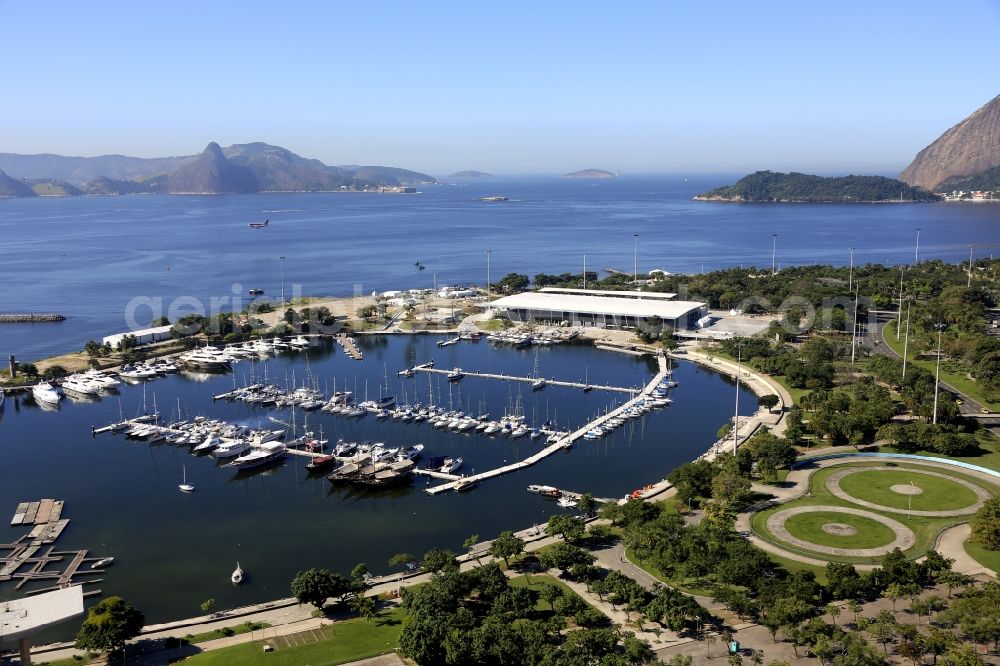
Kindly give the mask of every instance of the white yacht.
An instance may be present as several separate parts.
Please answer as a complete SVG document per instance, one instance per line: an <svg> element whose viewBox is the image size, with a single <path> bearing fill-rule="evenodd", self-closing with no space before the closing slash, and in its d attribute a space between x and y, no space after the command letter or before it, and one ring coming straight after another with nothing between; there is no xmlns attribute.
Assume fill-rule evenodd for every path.
<svg viewBox="0 0 1000 666"><path fill-rule="evenodd" d="M53 405L58 404L62 397L58 390L47 382L42 382L32 387L32 394L36 401Z"/></svg>
<svg viewBox="0 0 1000 666"><path fill-rule="evenodd" d="M443 473L452 473L461 467L464 461L460 456L456 458L446 458L440 470Z"/></svg>
<svg viewBox="0 0 1000 666"><path fill-rule="evenodd" d="M119 385L121 383L116 379L95 369L92 369L78 376L95 383L104 388L109 389Z"/></svg>
<svg viewBox="0 0 1000 666"><path fill-rule="evenodd" d="M231 577L231 582L236 585L242 584L244 577L244 572L240 566L238 561L237 563L236 569L232 572Z"/></svg>
<svg viewBox="0 0 1000 666"><path fill-rule="evenodd" d="M304 349L310 346L310 342L309 339L302 335L300 335L295 338L289 341L288 344L292 347L298 349Z"/></svg>
<svg viewBox="0 0 1000 666"><path fill-rule="evenodd" d="M283 443L277 442L269 442L256 448L245 454L236 458L231 464L240 470L249 469L265 465L283 458L287 455L287 448Z"/></svg>
<svg viewBox="0 0 1000 666"><path fill-rule="evenodd" d="M215 458L220 459L236 457L240 456L251 450L252 446L250 440L243 438L236 438L238 439L225 440L214 449L211 453Z"/></svg>
<svg viewBox="0 0 1000 666"><path fill-rule="evenodd" d="M99 395L101 388L98 384L86 380L77 376L72 376L62 380L62 389L75 393L79 395Z"/></svg>

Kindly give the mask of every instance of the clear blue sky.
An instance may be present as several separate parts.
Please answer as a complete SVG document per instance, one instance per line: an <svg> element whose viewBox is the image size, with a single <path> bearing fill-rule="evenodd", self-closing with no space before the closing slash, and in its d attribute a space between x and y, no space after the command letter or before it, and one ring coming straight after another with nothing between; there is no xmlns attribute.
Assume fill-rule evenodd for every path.
<svg viewBox="0 0 1000 666"><path fill-rule="evenodd" d="M270 142L331 164L388 164L436 173L468 168L500 172L548 172L590 167L635 171L742 171L760 168L830 172L896 172L940 133L1000 93L994 69L1000 60L1000 2L977 0L957 3L885 1L635 2L381 2L19 2L0 0L0 151L89 155L120 153L145 157L199 152L206 143Z"/></svg>

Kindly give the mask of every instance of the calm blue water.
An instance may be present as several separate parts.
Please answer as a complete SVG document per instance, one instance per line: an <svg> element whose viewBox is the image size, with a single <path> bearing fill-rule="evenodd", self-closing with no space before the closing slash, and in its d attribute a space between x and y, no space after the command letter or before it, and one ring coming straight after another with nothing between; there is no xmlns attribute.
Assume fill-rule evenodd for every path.
<svg viewBox="0 0 1000 666"><path fill-rule="evenodd" d="M212 457L193 457L183 448L137 442L113 435L90 436L91 427L136 414L143 402L143 388L123 385L120 395L82 404L64 400L58 412L40 409L30 398L8 398L0 419L0 517L12 515L18 502L51 497L66 500L64 515L73 522L57 543L59 549L83 548L119 558L100 584L105 593L124 596L145 611L150 622L199 614L199 603L212 596L221 608L289 596L289 581L297 571L316 565L346 572L363 560L375 572L388 572L387 560L398 551L418 554L437 546L460 550L463 540L474 532L486 538L541 522L560 510L550 501L526 492L527 484L544 483L615 498L653 481L708 449L719 426L732 416L735 391L729 380L686 362L674 372L680 383L673 406L633 421L604 440L579 444L521 472L489 480L467 494L425 495L426 480L389 491L374 492L330 484L324 477L309 477L302 458L290 457L282 467L252 475L217 467ZM437 375L400 379L394 373L417 360L435 359L437 366L528 375L535 364L535 352L498 348L484 341L438 349L432 336L364 338L365 361L352 361L333 345L271 360L266 369L272 380L302 383L308 373L321 388L347 387L376 395L386 375L395 394L426 402L432 390L438 404L488 411L496 417L518 406L530 421L556 420L560 426L577 426L621 401L621 394L550 387L533 393L527 385L469 378L451 387ZM423 442L429 455L461 455L465 460L464 472L482 471L529 456L544 445L539 442L444 432L429 426L373 419L350 420L319 412L309 417L309 426L331 438L385 441L395 445ZM212 400L211 396L232 388L234 375L188 375L184 373L147 383L145 398L166 416L179 407L187 417L202 414L257 426L272 416L288 421L290 413ZM568 344L538 351L540 375L622 386L643 385L656 370L653 361ZM237 589L227 579L237 559L249 573L248 583ZM0 542L10 542L25 531L0 520ZM177 490L184 464L197 492L186 496ZM754 396L744 392L739 401L743 415L756 409ZM239 363L234 374L241 384L250 374L249 363ZM0 599L17 595L10 583L0 584Z"/></svg>
<svg viewBox="0 0 1000 666"><path fill-rule="evenodd" d="M921 227L921 256L959 261L968 257L968 243L975 243L978 255L988 255L1000 249L1000 206L967 204L889 205L736 205L693 202L690 197L708 188L732 182L738 175L685 177L666 174L593 181L547 178L477 181L454 185L424 186L417 195L333 194L284 194L193 197L170 196L0 200L0 311L57 311L70 317L61 324L0 326L0 355L31 359L81 348L86 340L126 330L126 308L133 297L160 298L166 307L180 297L191 297L207 305L210 298L229 298L254 286L277 298L280 290L279 256L283 256L287 291L297 284L305 294L344 295L390 289L486 281L486 249L492 250L492 274L580 271L586 253L588 269L633 268L633 234L639 233L639 271L661 268L673 272L696 272L726 266L771 264L771 233L778 233L778 264L847 263L849 246L856 247L855 262L912 262L916 227ZM478 198L496 193L511 197L511 202L486 203ZM246 224L271 218L272 228L252 232Z"/></svg>

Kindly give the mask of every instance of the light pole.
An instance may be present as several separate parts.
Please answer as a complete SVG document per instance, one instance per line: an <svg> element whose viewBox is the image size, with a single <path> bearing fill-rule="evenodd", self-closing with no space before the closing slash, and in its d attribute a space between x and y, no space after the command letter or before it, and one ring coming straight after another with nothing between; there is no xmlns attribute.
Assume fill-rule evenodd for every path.
<svg viewBox="0 0 1000 666"><path fill-rule="evenodd" d="M939 323L934 325L938 330L938 343L936 364L935 385L933 412L932 424L937 424L938 402L939 385L942 331L945 327L945 323Z"/></svg>
<svg viewBox="0 0 1000 666"><path fill-rule="evenodd" d="M901 318L902 314L903 283L905 266L901 266L901 272L899 292L899 302L897 316L896 338L898 342L900 335L900 329L902 322Z"/></svg>
<svg viewBox="0 0 1000 666"><path fill-rule="evenodd" d="M849 282L849 291L853 290L853 261L854 247L850 247L850 259Z"/></svg>
<svg viewBox="0 0 1000 666"><path fill-rule="evenodd" d="M286 256L280 256L279 259L280 263L281 287L281 302L283 306L285 301L284 292L284 281L283 264Z"/></svg>
<svg viewBox="0 0 1000 666"><path fill-rule="evenodd" d="M910 308L911 302L908 298L907 305L906 330L904 338L903 360L902 369L902 379L905 380L907 361L908 339L908 333L910 318Z"/></svg>
<svg viewBox="0 0 1000 666"><path fill-rule="evenodd" d="M777 233L772 233L772 276L776 275L776 239L778 235Z"/></svg>
<svg viewBox="0 0 1000 666"><path fill-rule="evenodd" d="M637 274L637 254L638 242L639 234L633 234L634 240L634 274L633 283L638 289Z"/></svg>
<svg viewBox="0 0 1000 666"><path fill-rule="evenodd" d="M969 269L968 274L967 289L971 287L971 282L973 263L973 252L974 244L969 244L969 251L970 249L969 258Z"/></svg>
<svg viewBox="0 0 1000 666"><path fill-rule="evenodd" d="M921 228L917 226L916 230L916 234L915 257L915 264L919 264L919 243Z"/></svg>
<svg viewBox="0 0 1000 666"><path fill-rule="evenodd" d="M858 289L855 293L856 296L853 321L852 336L851 361L852 366L854 365L856 348L857 326L858 310L859 302Z"/></svg>
<svg viewBox="0 0 1000 666"><path fill-rule="evenodd" d="M741 344L737 343L738 361L738 368L736 386L735 408L734 423L733 453L734 457L737 453L738 432L739 424L739 398L740 378L742 373L741 368Z"/></svg>
<svg viewBox="0 0 1000 666"><path fill-rule="evenodd" d="M487 304L489 303L491 282L491 276L490 272L491 266L491 250L487 249L486 251L487 265L487 287L486 294Z"/></svg>

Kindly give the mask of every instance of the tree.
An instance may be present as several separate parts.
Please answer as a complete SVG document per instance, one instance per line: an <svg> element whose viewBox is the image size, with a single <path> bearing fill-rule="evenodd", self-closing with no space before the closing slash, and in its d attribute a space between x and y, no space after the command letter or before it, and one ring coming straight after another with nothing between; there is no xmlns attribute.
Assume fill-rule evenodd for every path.
<svg viewBox="0 0 1000 666"><path fill-rule="evenodd" d="M200 606L202 611L211 615L214 615L214 609L216 605L216 601L213 597L203 602Z"/></svg>
<svg viewBox="0 0 1000 666"><path fill-rule="evenodd" d="M673 655L668 663L668 666L692 666L693 662L693 658L688 655L678 654Z"/></svg>
<svg viewBox="0 0 1000 666"><path fill-rule="evenodd" d="M938 574L937 580L940 584L944 584L948 589L948 598L951 598L954 587L965 587L971 584L973 579L967 575L956 571L946 570Z"/></svg>
<svg viewBox="0 0 1000 666"><path fill-rule="evenodd" d="M351 601L351 608L359 617L363 617L370 623L375 614L376 602L374 598L358 594Z"/></svg>
<svg viewBox="0 0 1000 666"><path fill-rule="evenodd" d="M409 564L416 562L416 558L410 553L399 553L390 558L388 562L389 566L402 569L401 573L404 573Z"/></svg>
<svg viewBox="0 0 1000 666"><path fill-rule="evenodd" d="M458 564L452 551L445 549L440 549L434 548L426 552L423 558L421 566L424 570L434 573L438 573L448 571L458 570Z"/></svg>
<svg viewBox="0 0 1000 666"><path fill-rule="evenodd" d="M308 603L314 605L317 609L322 609L327 599L341 596L351 590L351 583L341 575L333 573L328 570L312 568L308 570L299 572L293 579L291 583L291 589L292 593L300 603Z"/></svg>
<svg viewBox="0 0 1000 666"><path fill-rule="evenodd" d="M88 614L77 635L75 646L79 649L88 651L113 653L121 651L129 640L139 635L145 620L143 613L120 597L114 596L105 599L89 609Z"/></svg>
<svg viewBox="0 0 1000 666"><path fill-rule="evenodd" d="M469 537L463 542L463 548L465 548L470 556L474 556L478 564L480 561L480 554L474 554L473 551L475 547L480 541L480 537L478 534L474 534Z"/></svg>
<svg viewBox="0 0 1000 666"><path fill-rule="evenodd" d="M976 512L971 522L972 540L991 550L1000 550L1000 498L991 498Z"/></svg>
<svg viewBox="0 0 1000 666"><path fill-rule="evenodd" d="M710 659L710 651L711 647L717 640L716 636L709 634L705 634L706 653L706 657Z"/></svg>
<svg viewBox="0 0 1000 666"><path fill-rule="evenodd" d="M946 653L951 647L957 643L956 637L950 632L931 626L928 631L922 638L923 643L927 653L932 655L934 664L938 664L938 657Z"/></svg>
<svg viewBox="0 0 1000 666"><path fill-rule="evenodd" d="M50 381L66 375L68 371L62 366L57 364L48 367L42 374L43 379ZM34 373L37 374L37 369Z"/></svg>
<svg viewBox="0 0 1000 666"><path fill-rule="evenodd" d="M831 603L825 607L825 611L830 617L833 625L836 626L837 624L836 618L841 614L841 608L837 604Z"/></svg>
<svg viewBox="0 0 1000 666"><path fill-rule="evenodd" d="M502 558L509 568L509 558L518 556L523 553L525 544L523 540L516 536L510 531L504 531L491 543L488 551L491 556Z"/></svg>
<svg viewBox="0 0 1000 666"><path fill-rule="evenodd" d="M897 653L905 658L910 659L914 666L923 661L923 656L926 651L921 640L908 640L901 643L896 649Z"/></svg>
<svg viewBox="0 0 1000 666"><path fill-rule="evenodd" d="M943 657L940 662L941 666L986 666L986 662L977 654L975 647L968 645L957 645L949 650Z"/></svg>
<svg viewBox="0 0 1000 666"><path fill-rule="evenodd" d="M676 488L678 497L683 503L699 497L706 498L711 497L712 489L712 478L713 474L712 465L709 461L700 458L700 460L682 465L671 472L666 479Z"/></svg>
<svg viewBox="0 0 1000 666"><path fill-rule="evenodd" d="M578 502L577 506L581 513L587 516L592 515L597 505L593 495L590 493L583 493Z"/></svg>
<svg viewBox="0 0 1000 666"><path fill-rule="evenodd" d="M563 596L563 591L559 586L548 583L541 583L539 593L540 598L550 604L550 609L554 610L556 601Z"/></svg>
<svg viewBox="0 0 1000 666"><path fill-rule="evenodd" d="M887 656L887 647L888 643L892 642L895 634L895 621L890 617L885 619L880 612L880 617L868 627L868 634L877 642L882 644L884 652Z"/></svg>
<svg viewBox="0 0 1000 666"><path fill-rule="evenodd" d="M905 592L902 585L894 582L888 585L885 590L884 596L892 601L893 609L894 614L896 611L896 601L904 596Z"/></svg>
<svg viewBox="0 0 1000 666"><path fill-rule="evenodd" d="M763 407L770 411L779 404L780 400L779 396L772 394L769 394L758 397L758 404Z"/></svg>
<svg viewBox="0 0 1000 666"><path fill-rule="evenodd" d="M557 542L540 553L539 560L544 568L559 568L565 576L570 568L577 564L592 564L596 558L589 552L576 546L562 542Z"/></svg>
<svg viewBox="0 0 1000 666"><path fill-rule="evenodd" d="M848 600L847 606L854 616L854 620L855 626L858 621L858 617L861 612L863 608L862 604L856 599Z"/></svg>
<svg viewBox="0 0 1000 666"><path fill-rule="evenodd" d="M548 534L562 536L565 541L569 543L575 543L581 540L585 534L585 526L583 522L575 517L563 514L558 514L553 516L549 519L547 528Z"/></svg>

